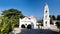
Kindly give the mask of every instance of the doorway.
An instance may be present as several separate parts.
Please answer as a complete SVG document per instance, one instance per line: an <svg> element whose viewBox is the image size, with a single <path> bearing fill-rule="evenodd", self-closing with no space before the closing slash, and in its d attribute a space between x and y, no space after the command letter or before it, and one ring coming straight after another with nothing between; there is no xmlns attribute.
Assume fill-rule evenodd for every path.
<svg viewBox="0 0 60 34"><path fill-rule="evenodd" d="M31 29L33 27L29 24L27 27L27 29Z"/></svg>
<svg viewBox="0 0 60 34"><path fill-rule="evenodd" d="M21 28L25 28L25 25L23 24L22 23Z"/></svg>

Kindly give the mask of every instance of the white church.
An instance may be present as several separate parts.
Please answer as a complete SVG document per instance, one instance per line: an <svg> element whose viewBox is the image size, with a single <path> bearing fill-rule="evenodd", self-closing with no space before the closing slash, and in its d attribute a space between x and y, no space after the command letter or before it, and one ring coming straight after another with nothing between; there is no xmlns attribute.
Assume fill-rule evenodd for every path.
<svg viewBox="0 0 60 34"><path fill-rule="evenodd" d="M26 17L22 19L19 19L19 28L30 28L34 29L38 26L36 25L37 23L37 19L33 16L29 16L31 17ZM41 28L46 28L46 29L51 27L53 25L50 25L50 21L49 14L49 9L48 4L45 4L44 8L44 12L43 23L43 27ZM52 27L55 27L55 20L54 22L54 26Z"/></svg>
<svg viewBox="0 0 60 34"><path fill-rule="evenodd" d="M19 22L19 28L14 28L14 29L13 33L17 34L15 33L20 33L22 31L19 29L25 29L23 28L32 29L36 29L37 27L37 21L36 17L32 16L28 16L30 17L24 17L22 20L20 17ZM49 11L48 4L45 4L44 8L44 12L43 23L42 29L47 29L56 30L57 31L58 30L59 31L57 28L55 23L58 22L60 22L60 21L55 20L54 22L53 20L53 25L50 24Z"/></svg>

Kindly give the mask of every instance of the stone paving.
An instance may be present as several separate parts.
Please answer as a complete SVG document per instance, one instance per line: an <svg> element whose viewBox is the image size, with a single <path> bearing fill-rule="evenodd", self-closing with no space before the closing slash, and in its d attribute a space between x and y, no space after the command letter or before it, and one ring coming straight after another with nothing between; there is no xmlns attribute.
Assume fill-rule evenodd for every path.
<svg viewBox="0 0 60 34"><path fill-rule="evenodd" d="M60 34L59 29L56 28L58 27L52 26L51 27L51 28L44 27L42 28L43 27L38 27L35 29L31 29L21 28L23 29L19 28L14 28L14 31L13 31L8 34L15 34L19 32L19 34Z"/></svg>
<svg viewBox="0 0 60 34"><path fill-rule="evenodd" d="M59 32L54 31L47 29L21 29L21 32L17 34L60 34ZM15 34L11 32L10 34Z"/></svg>

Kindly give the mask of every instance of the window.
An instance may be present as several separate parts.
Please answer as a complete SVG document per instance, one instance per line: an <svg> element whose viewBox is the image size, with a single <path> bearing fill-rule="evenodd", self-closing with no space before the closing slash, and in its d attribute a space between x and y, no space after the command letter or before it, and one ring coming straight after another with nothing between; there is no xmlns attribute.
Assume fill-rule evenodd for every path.
<svg viewBox="0 0 60 34"><path fill-rule="evenodd" d="M47 21L45 22L46 24L47 27Z"/></svg>
<svg viewBox="0 0 60 34"><path fill-rule="evenodd" d="M46 12L47 14L47 9Z"/></svg>
<svg viewBox="0 0 60 34"><path fill-rule="evenodd" d="M47 24L47 20L45 23Z"/></svg>

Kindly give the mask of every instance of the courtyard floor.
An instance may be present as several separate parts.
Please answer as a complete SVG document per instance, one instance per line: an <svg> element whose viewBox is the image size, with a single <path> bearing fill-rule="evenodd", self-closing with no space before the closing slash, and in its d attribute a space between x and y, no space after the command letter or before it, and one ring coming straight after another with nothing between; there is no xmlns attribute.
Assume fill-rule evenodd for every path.
<svg viewBox="0 0 60 34"><path fill-rule="evenodd" d="M21 32L18 34L60 34L60 32L53 31L48 29L21 29ZM9 34L14 34L12 32Z"/></svg>

